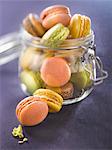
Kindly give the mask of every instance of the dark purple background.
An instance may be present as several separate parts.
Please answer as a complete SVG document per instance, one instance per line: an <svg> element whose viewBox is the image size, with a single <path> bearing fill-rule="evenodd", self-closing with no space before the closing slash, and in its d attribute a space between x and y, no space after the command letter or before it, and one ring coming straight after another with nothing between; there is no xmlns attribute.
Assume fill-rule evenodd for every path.
<svg viewBox="0 0 112 150"><path fill-rule="evenodd" d="M25 127L24 130L25 134L28 138L29 142L22 145L17 144L17 139L12 138L11 132L13 128L18 125L18 122L15 115L15 108L17 104L21 99L25 97L20 87L19 83L17 69L18 71L18 64L17 59L7 64L0 67L0 150L51 150L90 150L100 149L101 150L108 150L112 149L112 1L106 0L71 0L68 1L64 0L56 0L58 1L50 0L37 1L15 0L0 0L0 35L17 30L18 30L22 20L28 12L34 12L38 13L47 6L55 4L65 4L71 8L72 13L81 13L90 16L92 21L92 27L95 32L96 38L97 49L97 53L103 61L105 69L108 71L109 75L108 79L105 80L104 83L96 87L95 88L91 95L81 102L73 105L65 106L63 108L59 113L54 114L50 114L44 122L37 126L33 127Z"/></svg>

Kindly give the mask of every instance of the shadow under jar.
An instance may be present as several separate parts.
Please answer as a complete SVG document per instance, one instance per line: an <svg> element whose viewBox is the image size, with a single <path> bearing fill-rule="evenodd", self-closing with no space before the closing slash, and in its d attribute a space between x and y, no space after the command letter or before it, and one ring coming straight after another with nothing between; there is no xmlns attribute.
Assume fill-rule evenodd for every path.
<svg viewBox="0 0 112 150"><path fill-rule="evenodd" d="M19 61L19 75L21 83L21 86L24 92L28 95L32 95L34 91L41 88L45 88L50 89L58 93L62 96L64 100L63 104L71 104L80 101L86 97L90 94L94 87L94 85L96 85L102 82L107 76L107 72L103 70L103 66L101 61L99 57L96 56L95 46L94 41L94 34L92 30L91 34L86 37L78 39L68 39L66 40L56 48L45 47L45 46L41 44L41 38L35 37L32 36L22 29L21 33L22 49L22 50ZM65 61L68 66L70 70L70 76L69 81L65 84L61 86L53 87L46 84L42 78L41 72L41 68L44 62L49 59L54 57L63 59ZM62 78L65 76L65 72L61 71L64 74L60 74L59 68L57 68L53 67L49 69L54 70L57 76L57 81L59 76ZM98 75L99 77L96 76Z"/></svg>

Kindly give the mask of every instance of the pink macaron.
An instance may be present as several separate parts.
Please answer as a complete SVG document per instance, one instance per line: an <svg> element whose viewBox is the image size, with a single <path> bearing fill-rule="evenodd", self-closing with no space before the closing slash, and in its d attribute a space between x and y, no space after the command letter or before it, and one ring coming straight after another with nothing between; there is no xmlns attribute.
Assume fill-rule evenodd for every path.
<svg viewBox="0 0 112 150"><path fill-rule="evenodd" d="M71 18L70 12L69 8L63 5L55 5L48 7L43 10L40 15L40 17L42 21L42 25L47 29L51 28L52 27L58 23L62 23L64 26L68 26Z"/></svg>
<svg viewBox="0 0 112 150"><path fill-rule="evenodd" d="M17 105L16 110L16 114L17 118L22 125L28 126L32 126L36 125L40 123L47 117L48 113L48 107L46 102L43 101L42 102L40 98L34 96L30 96L24 99Z"/></svg>
<svg viewBox="0 0 112 150"><path fill-rule="evenodd" d="M47 58L46 61L45 59L41 67L41 77L45 83L49 86L54 87L59 87L65 85L70 79L71 75L71 71L69 66L66 61L62 58L56 57L49 57L51 58Z"/></svg>

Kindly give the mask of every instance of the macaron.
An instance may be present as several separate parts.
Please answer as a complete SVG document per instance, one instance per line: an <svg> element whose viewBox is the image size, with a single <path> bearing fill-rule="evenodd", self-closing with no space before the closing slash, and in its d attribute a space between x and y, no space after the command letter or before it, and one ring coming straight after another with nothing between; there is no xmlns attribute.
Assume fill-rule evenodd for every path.
<svg viewBox="0 0 112 150"><path fill-rule="evenodd" d="M68 99L73 97L74 89L73 84L70 82L68 82L68 83L61 87L54 87L46 86L47 89L50 89L56 92L62 96L64 100L67 99Z"/></svg>
<svg viewBox="0 0 112 150"><path fill-rule="evenodd" d="M92 66L89 64L87 64L83 65L81 61L81 58L78 58L74 59L74 63L73 61L70 67L72 71L71 75L71 79L70 80L74 85L76 88L76 89L81 90L86 88L90 86L92 81L91 80L93 79L92 74Z"/></svg>
<svg viewBox="0 0 112 150"><path fill-rule="evenodd" d="M70 34L72 38L77 38L84 37L90 34L91 30L91 21L89 17L83 15L77 14L76 14L72 16L69 27L70 31Z"/></svg>
<svg viewBox="0 0 112 150"><path fill-rule="evenodd" d="M37 36L41 37L45 32L45 28L43 27L41 22L38 16L35 14L30 13L30 15L29 13L27 17L26 15L26 17L23 21L23 26L27 32L33 35L33 36Z"/></svg>
<svg viewBox="0 0 112 150"><path fill-rule="evenodd" d="M49 29L55 25L59 23L61 23L65 26L68 26L71 18L70 12L69 8L63 5L55 5L48 7L43 10L40 15L40 17L42 21L42 25L47 29Z"/></svg>
<svg viewBox="0 0 112 150"><path fill-rule="evenodd" d="M48 107L46 102L40 100L38 97L37 97L32 96L28 97L24 99L21 101L20 102L17 106L16 109L16 114L17 118L22 125L27 126L32 126L36 125L40 123L47 117L48 113Z"/></svg>
<svg viewBox="0 0 112 150"><path fill-rule="evenodd" d="M42 87L43 87L44 83L41 78L39 74L38 72L38 74L32 71L28 70L25 70L21 72L20 75L20 79L22 84L25 85L26 89L27 92L31 94L36 90Z"/></svg>
<svg viewBox="0 0 112 150"><path fill-rule="evenodd" d="M86 87L87 79L87 75L84 69L83 71L72 73L70 81L71 81L78 90L82 90L83 89Z"/></svg>
<svg viewBox="0 0 112 150"><path fill-rule="evenodd" d="M58 47L61 43L63 43L64 40L68 37L69 33L69 29L61 24L62 23L59 23L57 24L48 30L43 36L40 42L42 42L40 43L48 47L54 48Z"/></svg>
<svg viewBox="0 0 112 150"><path fill-rule="evenodd" d="M60 95L62 96L64 100L71 98L73 98L73 94L75 90L74 91L74 87L72 83L70 82L68 82L68 83L61 87L61 91Z"/></svg>
<svg viewBox="0 0 112 150"><path fill-rule="evenodd" d="M28 47L28 48L24 50L20 57L19 62L21 68L24 69L29 69L30 66L32 62L34 55L34 54L36 50L36 48L30 47Z"/></svg>
<svg viewBox="0 0 112 150"><path fill-rule="evenodd" d="M44 101L48 104L49 110L49 112L59 112L62 107L63 99L59 94L51 90L47 89L39 89L35 91L33 95L40 98L40 99Z"/></svg>
<svg viewBox="0 0 112 150"><path fill-rule="evenodd" d="M66 61L62 58L56 57L52 57L45 59L42 65L40 70L41 74L41 77L44 82L49 86L54 87L59 87L65 85L70 79L71 75L71 71L69 66Z"/></svg>

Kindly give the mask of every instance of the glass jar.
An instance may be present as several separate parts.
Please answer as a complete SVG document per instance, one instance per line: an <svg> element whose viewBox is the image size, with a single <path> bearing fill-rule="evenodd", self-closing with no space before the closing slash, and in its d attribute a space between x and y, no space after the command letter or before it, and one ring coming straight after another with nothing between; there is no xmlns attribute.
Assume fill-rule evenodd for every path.
<svg viewBox="0 0 112 150"><path fill-rule="evenodd" d="M22 29L20 33L22 46L22 51L19 60L19 76L22 89L27 95L32 95L34 91L40 88L45 88L50 89L58 93L62 96L64 100L63 104L71 104L80 101L89 95L93 89L95 85L100 84L107 76L107 72L103 70L103 66L101 61L99 57L97 56L96 55L96 49L94 41L94 33L92 30L91 34L84 38L76 39L68 39L66 40L56 48L52 48L42 45L40 41L41 39L37 37L34 37L29 34L23 29ZM56 81L55 83L50 84L49 85L47 81L46 83L48 72L46 72L45 81L42 77L42 71L43 65L47 61L53 59L55 60L53 61L58 61L56 60L62 61L66 64L70 71L70 75L68 80L65 79L67 75L66 69L62 71L61 69L63 69L63 65L56 68L55 68L57 62L54 62L54 67L50 68L51 74L55 76L54 77ZM55 84L59 81L64 83L62 84Z"/></svg>
<svg viewBox="0 0 112 150"><path fill-rule="evenodd" d="M63 42L59 47L54 49L49 47L45 47L44 45L41 45L40 38L36 37L34 37L29 34L23 29L19 32L16 32L10 33L1 37L0 38L0 65L6 64L7 63L18 57L19 57L19 73L20 83L23 90L27 95L32 95L35 90L39 88L45 88L53 90L60 94L64 99L63 105L70 104L80 101L89 95L94 88L94 86L99 84L102 83L105 78L107 78L108 74L107 72L103 70L103 65L100 59L96 54L96 47L94 41L94 34L92 30L91 34L84 38L76 39L68 39ZM41 77L41 69L46 60L49 60L53 58L60 60L66 64L67 68L69 68L70 77L65 84L57 87L51 86L50 86L45 83ZM53 66L51 70L55 70L54 72L57 74L58 78L64 79L63 77L67 75L62 71L61 70L61 75L59 72L60 66L56 70Z"/></svg>

